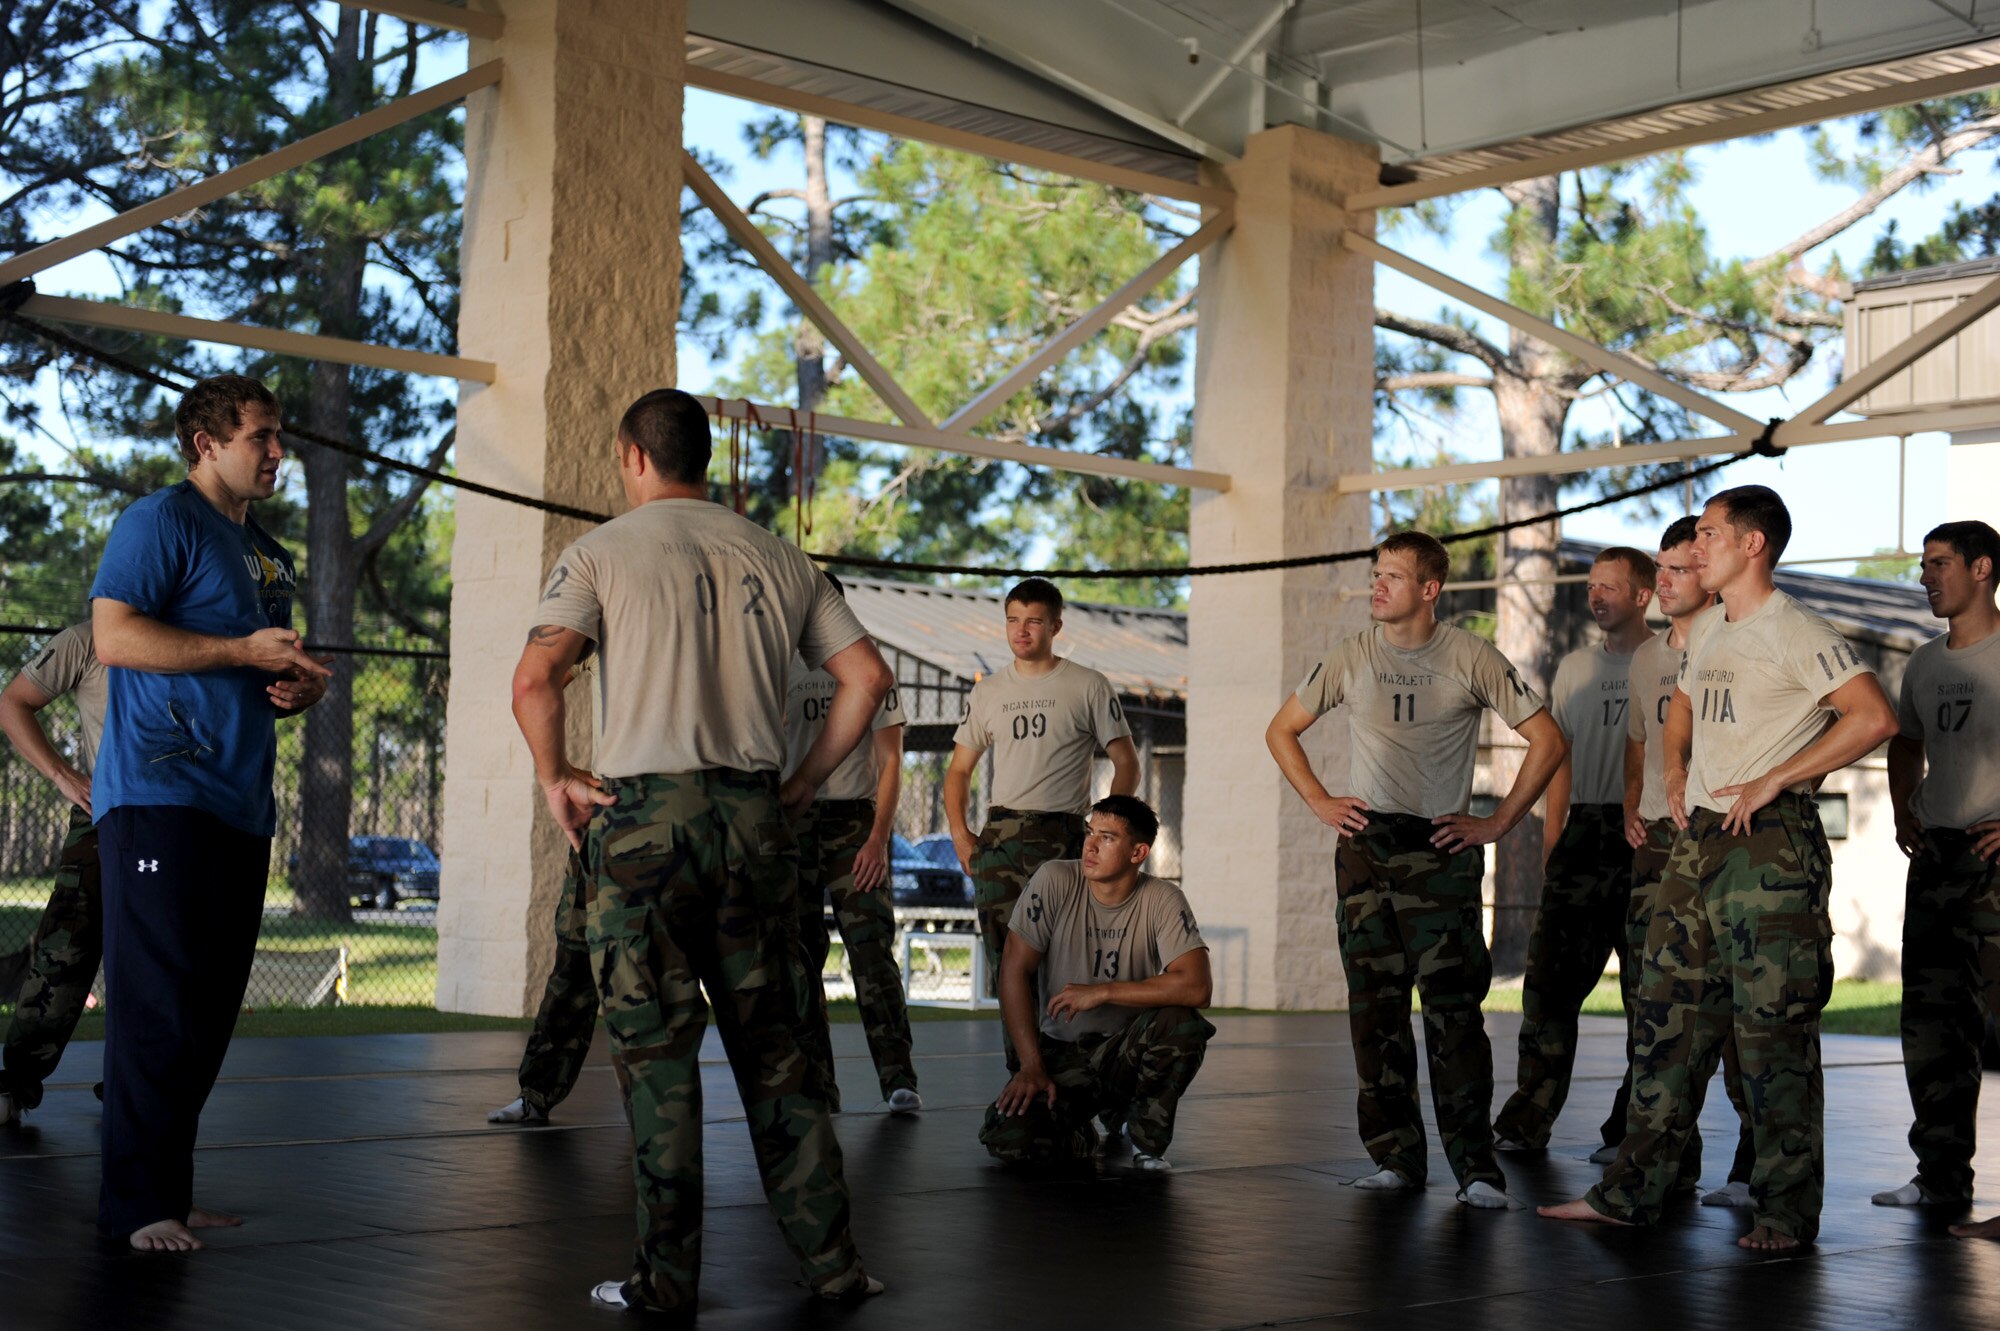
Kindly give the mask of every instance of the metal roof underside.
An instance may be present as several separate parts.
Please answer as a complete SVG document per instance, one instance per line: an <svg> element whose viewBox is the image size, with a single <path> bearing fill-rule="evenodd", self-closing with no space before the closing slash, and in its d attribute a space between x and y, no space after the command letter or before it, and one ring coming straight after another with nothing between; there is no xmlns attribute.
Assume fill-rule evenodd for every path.
<svg viewBox="0 0 2000 1331"><path fill-rule="evenodd" d="M1011 663L999 593L937 587L919 583L842 578L847 601L869 633L883 645L926 662L969 683ZM1143 699L1186 699L1188 630L1184 612L1068 602L1056 646L1057 654L1104 673L1122 697Z"/></svg>
<svg viewBox="0 0 2000 1331"><path fill-rule="evenodd" d="M1914 0L1510 0L1035 0L691 0L690 64L1024 146L1192 183L1204 158L1228 161L1253 131L1290 121L1377 145L1398 179L1446 177L1580 149L1597 148L1710 126L1721 139L1732 120L1802 110L1864 94L1954 74L2000 83L2000 6Z"/></svg>

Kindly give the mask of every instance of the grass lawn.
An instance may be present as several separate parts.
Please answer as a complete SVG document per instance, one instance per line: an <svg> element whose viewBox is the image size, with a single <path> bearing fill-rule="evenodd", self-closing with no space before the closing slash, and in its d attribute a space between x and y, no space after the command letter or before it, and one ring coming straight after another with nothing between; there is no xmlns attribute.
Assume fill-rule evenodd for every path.
<svg viewBox="0 0 2000 1331"><path fill-rule="evenodd" d="M269 1003L242 1015L237 1033L244 1037L527 1029L528 1020L443 1013L435 1011L437 934L428 924L331 924L274 914L266 916L258 947L268 951L347 947L350 985L345 1006L308 1009ZM1839 980L1822 1022L1826 1032L1894 1036L1898 1030L1900 984ZM47 885L0 881L0 953L21 945L32 935ZM910 1015L913 1022L997 1019L998 1011L912 1005ZM1584 1014L1616 1017L1622 1013L1615 976L1605 978L1586 1001ZM934 952L939 974L965 976L972 965L969 939L964 946L939 946ZM1488 1012L1519 1012L1522 991L1515 987L1494 989L1484 1005ZM859 1022L858 1008L850 999L830 1004L829 1019L844 1023ZM102 1018L92 1014L79 1027L77 1039L102 1039ZM922 998L927 970L919 948L913 991ZM843 950L836 938L826 968L829 975L838 970ZM1213 1015L1252 1015L1249 1009L1212 1009ZM6 888L19 886L22 894L9 900Z"/></svg>
<svg viewBox="0 0 2000 1331"><path fill-rule="evenodd" d="M1827 1033L1895 1036L1899 1033L1899 1008L1902 989L1900 983L1857 980L1838 980L1823 1017L1823 1030ZM1597 985L1582 1009L1585 1015L1619 1017L1623 1011L1615 977L1608 977ZM1519 988L1493 989L1483 1006L1489 1012L1520 1012L1522 992Z"/></svg>

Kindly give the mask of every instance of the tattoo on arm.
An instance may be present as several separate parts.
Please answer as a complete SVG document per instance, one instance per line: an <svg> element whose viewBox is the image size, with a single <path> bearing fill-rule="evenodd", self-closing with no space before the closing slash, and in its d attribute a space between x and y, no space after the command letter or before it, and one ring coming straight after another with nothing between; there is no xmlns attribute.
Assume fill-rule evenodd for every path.
<svg viewBox="0 0 2000 1331"><path fill-rule="evenodd" d="M530 629L527 636L527 645L552 646L565 630L559 626L539 625Z"/></svg>

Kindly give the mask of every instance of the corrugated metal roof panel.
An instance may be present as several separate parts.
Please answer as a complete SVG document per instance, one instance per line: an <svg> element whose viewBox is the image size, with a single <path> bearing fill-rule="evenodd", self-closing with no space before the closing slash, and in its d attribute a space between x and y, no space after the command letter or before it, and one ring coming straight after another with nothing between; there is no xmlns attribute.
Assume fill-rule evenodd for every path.
<svg viewBox="0 0 2000 1331"><path fill-rule="evenodd" d="M848 602L869 632L886 646L931 663L969 683L1008 664L1013 658L1006 641L1001 594L902 582L842 578ZM1104 673L1121 694L1130 697L1185 701L1187 694L1187 624L1184 612L1072 602L1067 605L1057 653Z"/></svg>

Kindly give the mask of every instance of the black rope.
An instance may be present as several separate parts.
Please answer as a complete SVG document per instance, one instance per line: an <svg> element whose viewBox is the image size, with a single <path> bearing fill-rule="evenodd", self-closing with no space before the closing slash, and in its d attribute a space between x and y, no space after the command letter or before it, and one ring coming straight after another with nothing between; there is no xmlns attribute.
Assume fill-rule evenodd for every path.
<svg viewBox="0 0 2000 1331"><path fill-rule="evenodd" d="M997 567L895 560L859 555L807 553L820 564L894 572L989 577L1116 580L1214 576L1283 570L1351 562L1373 557L1373 545L1363 548L1270 560L1208 565L1179 564L1110 569ZM1545 513L1440 536L1446 545L1478 540L1524 528L1542 525L1688 483L1753 456L1778 457L1785 451L1773 438L1781 420L1773 417L1749 450L1609 496ZM592 522L610 521L609 515L503 490L390 456L306 429L287 427L285 434L430 481L555 515ZM20 304L35 290L32 281L24 279L0 290L0 317L75 355L121 371L171 391L185 393L191 386L18 313Z"/></svg>
<svg viewBox="0 0 2000 1331"><path fill-rule="evenodd" d="M1119 569L1066 568L1060 569L997 568L897 561L858 556L812 554L815 561L842 566L926 573L1010 577L1038 576L1054 579L1117 579L1214 576L1282 570L1371 559L1375 546L1371 546L1322 554L1228 564L1147 566ZM1441 543L1452 544L1478 540L1527 527L1536 526L1685 484L1754 456L1748 451L1618 493L1546 513L1439 536Z"/></svg>

